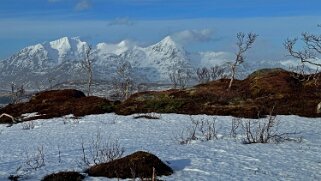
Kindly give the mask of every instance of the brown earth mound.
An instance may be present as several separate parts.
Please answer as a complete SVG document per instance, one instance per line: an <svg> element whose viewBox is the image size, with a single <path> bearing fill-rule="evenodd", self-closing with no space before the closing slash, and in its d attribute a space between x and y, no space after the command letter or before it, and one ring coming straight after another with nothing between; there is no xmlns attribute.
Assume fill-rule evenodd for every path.
<svg viewBox="0 0 321 181"><path fill-rule="evenodd" d="M28 113L32 113L37 112L39 116L23 119L25 121L36 119L44 119L56 117L60 117L65 115L72 114L75 116L83 116L93 114L100 114L113 111L113 102L107 100L103 98L92 96L86 97L83 92L77 90L69 89L64 90L54 90L42 92L37 94L33 96L29 102L16 104L11 104L5 107L0 109L0 114L5 113L9 114L16 118L20 118L22 114ZM0 123L11 123L12 121L8 118L0 118Z"/></svg>
<svg viewBox="0 0 321 181"><path fill-rule="evenodd" d="M89 176L93 176L113 178L119 178L123 179L130 178L151 178L153 173L153 168L155 168L156 174L158 177L163 175L167 176L172 174L173 170L161 161L159 158L152 154L143 151L139 151L134 153L123 158L118 159L107 163L96 165L88 169L87 172Z"/></svg>
<svg viewBox="0 0 321 181"><path fill-rule="evenodd" d="M82 181L85 177L79 173L77 172L60 172L58 173L54 173L46 176L41 180L44 181Z"/></svg>
<svg viewBox="0 0 321 181"><path fill-rule="evenodd" d="M127 100L117 107L117 113L126 115L136 113L145 113L149 112L168 113L195 114L224 115L229 115L241 117L257 118L269 114L270 110L274 107L274 114L278 114L287 115L291 114L309 117L317 117L321 115L316 113L316 108L321 99L321 84L312 79L304 81L295 78L294 73L286 71L282 69L263 69L253 73L244 80L235 80L231 90L227 90L229 79L223 79L204 84L198 85L192 88L183 90L171 90L156 92L145 92L134 94Z"/></svg>

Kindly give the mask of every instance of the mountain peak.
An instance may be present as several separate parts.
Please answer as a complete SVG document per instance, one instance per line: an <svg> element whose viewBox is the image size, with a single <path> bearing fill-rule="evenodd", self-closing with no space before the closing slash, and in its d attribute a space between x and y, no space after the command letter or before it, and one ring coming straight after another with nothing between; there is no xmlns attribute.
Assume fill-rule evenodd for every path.
<svg viewBox="0 0 321 181"><path fill-rule="evenodd" d="M118 44L119 47L127 47L131 45L131 42L127 40L124 40L119 43Z"/></svg>
<svg viewBox="0 0 321 181"><path fill-rule="evenodd" d="M164 49L161 47L166 47L166 49L183 49L183 47L174 41L172 37L171 36L167 36L159 42L151 46L155 51L155 49L157 50L161 49L159 48Z"/></svg>
<svg viewBox="0 0 321 181"><path fill-rule="evenodd" d="M177 46L177 43L173 40L171 36L166 36L164 39L159 42L161 44L166 45L169 46L167 45Z"/></svg>
<svg viewBox="0 0 321 181"><path fill-rule="evenodd" d="M58 49L56 50L63 49L70 49L71 47L70 41L68 37L62 37L62 38L49 42L50 46L54 49Z"/></svg>

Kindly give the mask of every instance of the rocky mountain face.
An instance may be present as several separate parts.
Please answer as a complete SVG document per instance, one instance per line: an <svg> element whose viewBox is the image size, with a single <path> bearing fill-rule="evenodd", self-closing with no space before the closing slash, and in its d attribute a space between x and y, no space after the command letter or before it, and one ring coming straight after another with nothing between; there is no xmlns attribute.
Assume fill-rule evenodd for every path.
<svg viewBox="0 0 321 181"><path fill-rule="evenodd" d="M182 46L177 44L169 35L159 42L153 45L146 47L140 47L133 43L128 41L123 41L117 44L100 43L93 47L90 55L93 62L94 81L112 81L113 77L117 76L117 71L120 66L124 64L130 64L130 70L132 78L137 82L147 83L146 82L152 83L169 82L169 75L173 72L182 72L187 73L192 72L198 67L218 64L222 64L233 59L233 55L230 55L224 52L209 52L191 53L186 51ZM0 61L0 83L9 89L11 83L18 85L23 85L27 88L32 89L42 89L50 86L54 84L64 83L81 82L86 80L86 74L82 67L82 63L88 47L88 43L82 41L78 38L72 38L64 37L54 41L42 43L27 47L21 50L7 59Z"/></svg>

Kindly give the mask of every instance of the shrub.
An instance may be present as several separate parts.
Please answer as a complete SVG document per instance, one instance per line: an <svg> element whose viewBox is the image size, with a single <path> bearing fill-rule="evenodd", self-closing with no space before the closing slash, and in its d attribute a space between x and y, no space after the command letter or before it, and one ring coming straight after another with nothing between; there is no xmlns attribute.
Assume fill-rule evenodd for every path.
<svg viewBox="0 0 321 181"><path fill-rule="evenodd" d="M30 130L35 128L35 125L33 121L26 121L28 122L23 122L22 125L22 129L25 130Z"/></svg>
<svg viewBox="0 0 321 181"><path fill-rule="evenodd" d="M279 143L284 141L289 140L301 141L303 139L301 138L294 139L289 137L289 136L297 134L300 134L295 132L291 133L285 133L279 132L279 128L280 122L276 117L276 116L269 115L266 119L252 120L240 120L236 123L234 123L234 129L236 129L240 128L243 133L244 137L242 142L245 144L262 143ZM235 137L236 132L231 131L234 135ZM233 125L232 128L233 130Z"/></svg>
<svg viewBox="0 0 321 181"><path fill-rule="evenodd" d="M114 110L114 105L110 103L106 104L102 104L100 107L103 111L109 113L109 112L113 112Z"/></svg>
<svg viewBox="0 0 321 181"><path fill-rule="evenodd" d="M45 156L43 146L39 146L41 147L38 147L35 153L31 154L27 153L26 155L26 159L22 165L18 166L18 167L15 172L17 172L16 173L9 176L8 179L11 180L15 181L21 179L29 174L31 173L29 172L35 171L45 166Z"/></svg>
<svg viewBox="0 0 321 181"><path fill-rule="evenodd" d="M190 116L191 123L190 126L180 132L180 135L179 135L174 138L180 143L178 144L188 144L192 142L194 140L207 141L211 140L218 139L216 125L216 120L215 116L212 120L205 119L197 120Z"/></svg>
<svg viewBox="0 0 321 181"><path fill-rule="evenodd" d="M175 98L168 95L162 94L161 94L149 100L145 100L147 101L144 103L146 108L155 112L161 112L165 113L176 112L181 108L184 103L185 102L181 99Z"/></svg>
<svg viewBox="0 0 321 181"><path fill-rule="evenodd" d="M82 158L80 162L78 163L81 168L83 165L87 166L92 165L96 165L102 163L108 162L116 159L121 158L125 150L120 144L118 140L114 140L106 139L101 136L100 131L98 131L96 136L94 137L89 145L88 149L85 148L85 145L83 141L82 142L81 146L82 152Z"/></svg>

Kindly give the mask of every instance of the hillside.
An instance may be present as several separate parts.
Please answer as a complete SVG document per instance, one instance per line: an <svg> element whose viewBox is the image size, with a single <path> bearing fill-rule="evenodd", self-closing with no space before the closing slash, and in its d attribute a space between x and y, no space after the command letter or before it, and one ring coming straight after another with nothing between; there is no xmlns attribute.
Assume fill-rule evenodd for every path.
<svg viewBox="0 0 321 181"><path fill-rule="evenodd" d="M70 114L77 116L83 116L91 114L99 114L113 111L120 115L127 115L137 113L147 113L151 112L164 113L175 113L195 115L197 114L218 115L254 118L263 117L269 114L273 108L273 114L282 115L296 115L308 117L320 117L316 110L317 106L321 101L321 95L320 91L321 85L315 84L315 80L302 81L294 77L294 73L286 71L282 69L263 69L253 73L244 80L236 80L233 85L231 90L227 90L229 79L223 79L211 82L207 84L201 84L191 88L181 90L177 89L173 89L164 91L152 91L136 93L123 102L114 102L101 98L92 96L86 97L82 92L75 90L55 90L39 93L33 96L29 102L10 105L0 109L0 113L6 113L20 119L23 114L38 112L37 116L26 118L23 120L29 120L43 118L59 117ZM0 120L3 124L11 121L6 118Z"/></svg>
<svg viewBox="0 0 321 181"><path fill-rule="evenodd" d="M171 90L156 92L145 92L135 94L119 106L117 110L117 114L131 114L141 112L150 112L173 113L192 114L229 115L240 117L246 117L255 118L267 115L274 106L274 114L287 115L297 115L310 117L321 116L315 112L317 105L321 100L321 95L320 91L321 85L315 85L315 80L301 81L292 76L294 73L286 71L282 69L263 69L253 73L243 80L239 80L235 81L230 91L227 90L229 79L223 79L204 84L198 85L192 88L184 90Z"/></svg>

